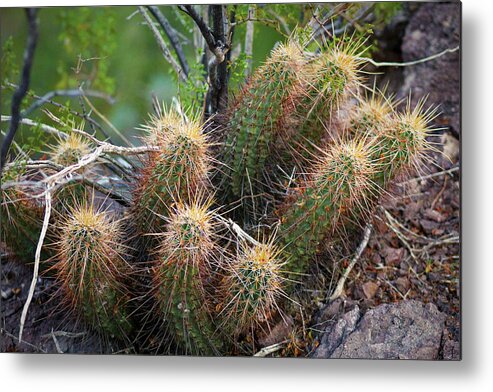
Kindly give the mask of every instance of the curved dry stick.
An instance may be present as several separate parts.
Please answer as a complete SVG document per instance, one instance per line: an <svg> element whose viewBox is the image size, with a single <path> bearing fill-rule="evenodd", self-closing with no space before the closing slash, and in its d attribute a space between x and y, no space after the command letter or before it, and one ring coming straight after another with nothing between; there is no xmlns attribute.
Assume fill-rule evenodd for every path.
<svg viewBox="0 0 493 392"><path fill-rule="evenodd" d="M44 192L45 196L45 211L42 229L40 235L37 246L35 254L35 261L33 275L28 295L22 311L20 324L19 337L19 342L22 342L22 336L25 323L29 307L33 297L38 277L40 260L41 255L41 251L47 231L49 222L51 215L51 187L47 187L46 191Z"/></svg>
<svg viewBox="0 0 493 392"><path fill-rule="evenodd" d="M377 67L391 66L400 67L410 66L422 63L433 60L442 56L448 53L453 53L460 49L460 46L457 46L453 48L448 48L442 51L433 55L420 59L412 61L400 63L396 62L376 62L369 58L357 58L368 62Z"/></svg>
<svg viewBox="0 0 493 392"><path fill-rule="evenodd" d="M332 301L338 298L342 294L345 282L349 274L361 256L367 245L370 237L371 233L373 227L372 224L367 224L364 231L363 239L358 248L356 254L351 261L349 265L344 272L343 276L339 280L337 284L336 288L331 296L330 295L329 301Z"/></svg>

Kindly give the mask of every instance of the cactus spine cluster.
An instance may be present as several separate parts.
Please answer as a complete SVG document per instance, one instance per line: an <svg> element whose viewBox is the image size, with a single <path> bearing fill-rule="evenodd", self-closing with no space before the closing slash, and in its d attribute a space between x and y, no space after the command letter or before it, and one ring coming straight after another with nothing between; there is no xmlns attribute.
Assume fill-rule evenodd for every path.
<svg viewBox="0 0 493 392"><path fill-rule="evenodd" d="M284 279L282 269L285 263L282 252L275 244L273 239L265 243L250 244L243 242L237 256L228 264L222 286L223 296L221 310L224 328L234 335L238 335L242 333L248 333L258 327L266 326L279 309L278 301L285 296L283 289Z"/></svg>
<svg viewBox="0 0 493 392"><path fill-rule="evenodd" d="M81 158L90 153L91 147L87 140L79 134L70 132L65 139L59 138L56 144L50 146L50 154L52 162L65 167L78 163ZM90 198L90 189L80 182L76 182L78 183L65 185L54 194L54 209L63 215L62 211L81 203ZM91 170L90 166L84 168L80 174L85 176L89 174ZM82 123L81 128L84 127Z"/></svg>
<svg viewBox="0 0 493 392"><path fill-rule="evenodd" d="M179 204L169 218L169 222L162 236L154 267L153 285L160 312L169 325L169 331L173 339L183 354L202 355L216 355L221 352L221 348L224 344L218 335L217 329L213 322L210 303L208 299L207 291L213 272L213 262L217 246L215 242L215 230L210 211L207 211L210 203L202 204L195 202L189 205Z"/></svg>
<svg viewBox="0 0 493 392"><path fill-rule="evenodd" d="M96 210L92 204L85 203L72 208L61 225L59 233L60 237L57 243L57 262L53 267L56 277L64 293L70 308L91 326L106 335L124 340L132 328L127 309L128 299L124 284L124 279L129 273L130 267L124 259L125 249L123 242L123 232L119 221L112 220L108 213Z"/></svg>
<svg viewBox="0 0 493 392"><path fill-rule="evenodd" d="M169 215L170 210L177 201L186 202L193 199L196 194L204 194L207 188L209 165L209 157L208 152L209 144L207 136L203 132L203 125L199 120L182 115L175 112L162 109L158 115L151 117L151 123L145 127L149 131L147 143L158 146L159 151L151 152L142 170L141 176L134 192L134 204L133 213L139 233L157 233L163 230L164 226L163 218Z"/></svg>

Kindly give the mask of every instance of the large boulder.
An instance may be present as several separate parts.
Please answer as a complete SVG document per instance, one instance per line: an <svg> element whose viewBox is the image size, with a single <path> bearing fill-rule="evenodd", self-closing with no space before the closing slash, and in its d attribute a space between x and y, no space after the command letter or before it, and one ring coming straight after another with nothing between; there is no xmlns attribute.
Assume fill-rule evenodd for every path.
<svg viewBox="0 0 493 392"><path fill-rule="evenodd" d="M358 306L329 323L325 330L320 336L319 344L313 354L313 358L347 358L370 359L414 359L429 360L440 359L444 326L446 316L442 313L432 304L426 304L412 300L391 304L383 304L363 314ZM456 356L452 355L448 359L458 359L458 352Z"/></svg>

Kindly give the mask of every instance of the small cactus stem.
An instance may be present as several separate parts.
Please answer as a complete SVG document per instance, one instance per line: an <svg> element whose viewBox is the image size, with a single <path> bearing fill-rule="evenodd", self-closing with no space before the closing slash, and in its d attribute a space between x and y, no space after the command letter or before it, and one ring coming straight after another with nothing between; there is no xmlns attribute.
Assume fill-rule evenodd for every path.
<svg viewBox="0 0 493 392"><path fill-rule="evenodd" d="M30 263L34 262L34 256L39 236L41 232L44 214L44 206L41 200L33 197L34 190L27 188L20 188L13 186L1 190L0 210L1 224L1 235L0 240L5 243L10 250L14 253L19 260L26 263ZM4 183L11 181L22 181L26 174L21 162L15 162L3 171L1 182ZM43 246L42 260L49 258L49 252L47 248Z"/></svg>
<svg viewBox="0 0 493 392"><path fill-rule="evenodd" d="M220 316L222 320L222 325L224 329L235 336L245 333L250 333L258 329L267 327L273 316L280 312L278 304L281 298L287 298L283 288L285 280L282 269L285 263L282 252L274 243L274 237L269 242L253 244L245 241L241 242L238 255L225 266L224 276L222 284L222 299Z"/></svg>
<svg viewBox="0 0 493 392"><path fill-rule="evenodd" d="M378 164L378 170L375 174L374 180L382 189L386 189L391 181L403 171L412 168L419 171L420 166L430 151L438 151L426 138L435 130L429 126L430 122L437 116L437 110L432 108L424 111L424 105L425 101L422 100L411 110L409 101L406 108L403 113L394 112L389 115L387 121L383 121L381 126L373 129L374 135L372 143L375 145L374 158Z"/></svg>
<svg viewBox="0 0 493 392"><path fill-rule="evenodd" d="M418 170L427 153L435 149L427 139L433 130L427 125L436 117L436 109L423 110L424 101L419 101L415 108L411 110L409 101L404 113L398 113L395 109L396 103L390 98L386 98L383 93L378 93L374 90L371 98L361 101L359 107L353 116L349 133L354 137L366 132L373 151L371 158L375 165L372 180L376 186L366 197L367 202L363 211L357 208L351 209L345 218L346 229L354 229L368 213L364 213L374 209L380 197L388 190L389 186L394 179L410 168Z"/></svg>
<svg viewBox="0 0 493 392"><path fill-rule="evenodd" d="M79 162L81 158L87 155L91 152L91 146L82 135L75 133L69 133L66 138L59 138L55 145L50 146L50 157L53 162L64 167L70 166ZM84 200L88 200L90 191L86 186L80 183L64 186L54 194L54 208L58 213L62 213L62 210L66 210L75 205L80 203ZM81 174L86 175L91 171L91 166L86 166Z"/></svg>
<svg viewBox="0 0 493 392"><path fill-rule="evenodd" d="M371 159L372 153L372 147L362 138L361 140L341 141L330 146L328 150L321 152L322 156L314 166L311 177L304 186L295 190L290 202L283 209L285 213L281 218L280 233L285 250L290 258L286 268L291 272L298 274L305 273L309 266L309 261L319 252L322 241L328 236L334 235L339 228L341 217L349 210L356 208L360 211L366 211L366 199L375 187L372 178L375 168Z"/></svg>
<svg viewBox="0 0 493 392"><path fill-rule="evenodd" d="M350 114L350 118L347 125L347 129L351 137L356 137L367 134L374 135L378 134L379 130L387 126L395 113L395 108L400 103L396 101L391 97L385 97L385 91L379 91L374 87L369 96L362 97L358 99L358 105L354 107Z"/></svg>
<svg viewBox="0 0 493 392"><path fill-rule="evenodd" d="M298 123L288 135L287 143L292 147L288 152L304 161L309 160L312 154L316 151L316 147L326 137L337 137L340 131L340 127L337 120L340 112L346 109L351 98L359 95L363 79L360 69L363 63L360 57L364 49L362 49L363 42L357 41L348 43L342 42L333 44L330 48L322 48L322 53L307 64L306 70L302 75L304 88L303 95L297 108Z"/></svg>
<svg viewBox="0 0 493 392"><path fill-rule="evenodd" d="M142 170L137 186L134 190L134 198L133 215L136 219L136 225L140 234L157 233L163 230L165 223L164 219L178 199L183 202L193 199L198 194L205 194L208 188L208 175L211 161L208 151L210 144L207 137L203 132L204 125L197 118L188 118L172 111L167 111L163 108L157 116L153 116L151 122L145 127L149 130L148 142L153 142L159 146L159 151L151 152Z"/></svg>
<svg viewBox="0 0 493 392"><path fill-rule="evenodd" d="M194 355L219 355L225 346L218 333L218 328L214 325L211 313L211 307L207 294L207 282L211 279L213 268L212 264L218 251L215 241L215 223L212 219L213 212L209 211L210 201L203 204L199 202L194 202L190 205L179 203L175 206L175 211L170 215L164 233L160 236L161 244L156 253L156 259L153 270L153 282L154 294L159 307L159 311L168 323L169 332L172 338L183 354Z"/></svg>
<svg viewBox="0 0 493 392"><path fill-rule="evenodd" d="M231 193L233 197L251 196L259 186L259 181L265 165L276 132L284 128L283 122L290 117L289 111L294 111L296 99L300 92L298 88L299 80L299 73L305 62L302 47L294 39L290 39L286 44L282 44L275 48L266 62L255 73L245 86L231 109L231 115L229 121L229 131L225 146L225 167L229 169L226 174L231 178Z"/></svg>
<svg viewBox="0 0 493 392"><path fill-rule="evenodd" d="M124 237L120 221L112 220L108 213L96 210L92 203L83 202L73 208L60 224L59 231L59 240L56 244L58 261L53 267L57 281L61 286L66 301L71 309L90 325L105 335L119 339L125 339L132 329L127 308L128 300L128 295L122 282L130 267L123 258L127 249L122 245Z"/></svg>

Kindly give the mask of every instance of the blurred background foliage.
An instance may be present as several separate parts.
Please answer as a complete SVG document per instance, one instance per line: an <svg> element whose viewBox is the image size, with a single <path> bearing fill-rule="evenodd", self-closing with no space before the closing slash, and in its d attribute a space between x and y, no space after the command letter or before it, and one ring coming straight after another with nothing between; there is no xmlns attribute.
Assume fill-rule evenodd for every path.
<svg viewBox="0 0 493 392"><path fill-rule="evenodd" d="M89 97L94 107L114 125L123 135L127 135L131 142L138 144L139 131L134 129L147 119L147 115L152 109L153 95L167 104L177 95L183 103L191 104L208 89L204 82L204 69L193 46L195 23L175 6L159 6L161 10L178 33L191 69L188 82L179 82L171 66L166 62L150 30L134 7L119 6L115 7L67 7L41 8L39 14L39 39L34 61L29 96L23 101L23 109L28 108L35 100L33 94L40 96L57 89L74 89L95 90L102 93L102 97ZM253 42L252 63L254 69L259 66L278 41L282 41L296 26L305 26L311 19L316 7L319 14L332 12L344 4L344 18L348 20L360 10L363 3L328 3L324 5L306 3L302 4L258 4L254 6L256 17ZM10 98L18 82L27 31L24 11L20 8L4 8L0 10L1 73L2 87L1 114L8 115L10 111ZM246 60L244 47L249 4L227 6L228 13L235 12L236 23L232 47L230 90L234 92L244 79ZM376 3L372 8L374 23L361 26L355 25L357 33L363 35L370 33L374 25L386 23L399 8L401 3ZM41 141L41 131L22 125L15 139L24 150L42 153L46 140ZM54 97L53 100L79 112L83 111L80 97ZM51 120L38 108L29 115L32 120L50 124ZM70 114L50 105L45 106L69 121ZM122 143L121 139L111 128L108 132L115 143ZM2 132L6 129L6 122L2 122Z"/></svg>

